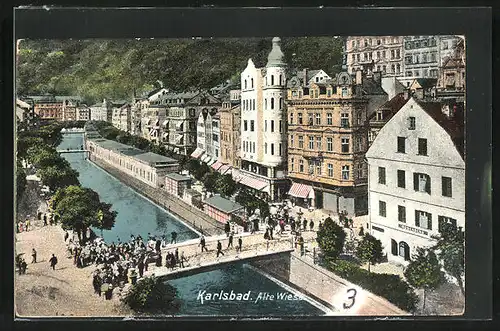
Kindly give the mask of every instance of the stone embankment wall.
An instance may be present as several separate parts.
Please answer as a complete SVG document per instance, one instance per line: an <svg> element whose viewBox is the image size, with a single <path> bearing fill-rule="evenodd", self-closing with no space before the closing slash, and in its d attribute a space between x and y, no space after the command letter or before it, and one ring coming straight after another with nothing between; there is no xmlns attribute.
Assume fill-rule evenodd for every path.
<svg viewBox="0 0 500 331"><path fill-rule="evenodd" d="M193 228L207 236L216 235L224 233L224 225L205 214L200 210L195 207L188 204L181 199L174 196L159 188L154 188L130 176L115 168L91 154L89 159L101 168L120 180L122 182L170 212L176 215Z"/></svg>
<svg viewBox="0 0 500 331"><path fill-rule="evenodd" d="M292 253L287 257L277 256L267 260L253 262L252 265L259 268L291 286L308 296L312 297L333 310L334 310L336 315L388 316L400 316L409 314L386 300L371 293L349 282L329 271L313 263L312 259L305 257L301 257L296 253Z"/></svg>

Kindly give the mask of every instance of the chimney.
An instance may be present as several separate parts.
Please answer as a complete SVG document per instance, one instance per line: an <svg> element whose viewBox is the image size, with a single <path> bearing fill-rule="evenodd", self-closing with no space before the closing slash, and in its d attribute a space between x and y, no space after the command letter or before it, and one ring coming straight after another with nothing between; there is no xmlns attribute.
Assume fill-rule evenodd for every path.
<svg viewBox="0 0 500 331"><path fill-rule="evenodd" d="M382 77L381 72L377 72L379 71L373 73L373 77L374 81L380 85L381 85L381 81Z"/></svg>
<svg viewBox="0 0 500 331"><path fill-rule="evenodd" d="M306 87L307 87L308 83L307 76L308 68L304 68L303 71L303 86Z"/></svg>
<svg viewBox="0 0 500 331"><path fill-rule="evenodd" d="M357 70L356 71L355 81L356 85L361 85L362 83L362 70L359 69Z"/></svg>
<svg viewBox="0 0 500 331"><path fill-rule="evenodd" d="M405 89L404 90L403 95L405 100L408 100L410 96L409 89L407 88Z"/></svg>

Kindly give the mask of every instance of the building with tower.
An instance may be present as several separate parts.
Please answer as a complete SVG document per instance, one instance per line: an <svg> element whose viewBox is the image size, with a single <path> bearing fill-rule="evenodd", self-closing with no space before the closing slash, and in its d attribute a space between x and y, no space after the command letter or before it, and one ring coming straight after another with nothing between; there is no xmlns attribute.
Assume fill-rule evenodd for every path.
<svg viewBox="0 0 500 331"><path fill-rule="evenodd" d="M248 59L248 64L241 76L241 168L237 171L233 171L233 176L236 181L255 191L257 195L275 202L285 196L289 186L285 177L286 163L286 107L285 103L286 93L286 65L280 45L280 38L276 37L272 41L272 49L268 56L268 60L265 68L256 68L252 60Z"/></svg>

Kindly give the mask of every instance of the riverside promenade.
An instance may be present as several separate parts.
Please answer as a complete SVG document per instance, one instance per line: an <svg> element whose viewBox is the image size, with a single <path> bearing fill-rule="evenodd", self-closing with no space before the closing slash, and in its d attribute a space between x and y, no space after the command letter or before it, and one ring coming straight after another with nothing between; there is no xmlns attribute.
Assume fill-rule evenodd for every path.
<svg viewBox="0 0 500 331"><path fill-rule="evenodd" d="M224 224L221 223L205 214L204 212L159 188L153 188L104 162L96 158L91 155L90 160L95 164L137 192L151 200L169 212L176 215L185 223L200 233L206 236L211 236L224 234Z"/></svg>

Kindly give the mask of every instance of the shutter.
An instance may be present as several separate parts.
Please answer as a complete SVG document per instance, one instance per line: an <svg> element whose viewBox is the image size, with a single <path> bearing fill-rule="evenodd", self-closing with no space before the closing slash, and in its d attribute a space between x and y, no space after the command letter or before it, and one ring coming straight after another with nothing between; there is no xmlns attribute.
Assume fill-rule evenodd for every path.
<svg viewBox="0 0 500 331"><path fill-rule="evenodd" d="M427 212L428 226L428 230L432 230L432 214L428 213Z"/></svg>
<svg viewBox="0 0 500 331"><path fill-rule="evenodd" d="M414 173L414 190L417 191L418 191L419 183L418 173Z"/></svg>
<svg viewBox="0 0 500 331"><path fill-rule="evenodd" d="M430 176L426 176L426 178L425 191L429 194L431 194L431 180Z"/></svg>
<svg viewBox="0 0 500 331"><path fill-rule="evenodd" d="M420 218L419 211L416 210L415 213L415 225L418 227L420 227Z"/></svg>

